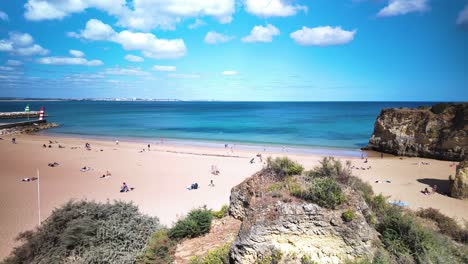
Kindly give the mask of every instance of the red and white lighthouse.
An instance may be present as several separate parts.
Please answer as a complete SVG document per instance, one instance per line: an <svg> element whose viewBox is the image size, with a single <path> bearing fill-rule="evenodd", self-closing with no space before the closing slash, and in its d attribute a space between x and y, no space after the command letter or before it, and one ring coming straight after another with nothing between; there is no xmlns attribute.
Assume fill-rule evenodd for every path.
<svg viewBox="0 0 468 264"><path fill-rule="evenodd" d="M43 120L44 118L44 108L43 105L40 109L39 118L39 120Z"/></svg>

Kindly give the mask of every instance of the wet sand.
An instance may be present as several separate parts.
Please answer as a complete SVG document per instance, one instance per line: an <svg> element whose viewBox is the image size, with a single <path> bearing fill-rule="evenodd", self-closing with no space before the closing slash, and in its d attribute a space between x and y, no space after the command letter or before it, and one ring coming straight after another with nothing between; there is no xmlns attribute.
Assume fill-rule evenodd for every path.
<svg viewBox="0 0 468 264"><path fill-rule="evenodd" d="M147 151L147 143L139 142L121 141L118 145L113 141L37 135L16 136L17 144L11 144L11 136L0 139L0 175L3 189L0 193L0 259L4 258L15 245L14 239L18 233L34 228L38 222L37 195L37 182L21 182L21 178L36 177L36 169L40 171L41 212L43 221L57 207L72 199L88 199L102 202L116 200L132 201L145 213L159 218L162 224L170 225L179 217L193 208L205 205L210 208L217 209L229 202L230 189L262 168L263 164L257 159L253 165L248 161L257 154L256 150L231 148L156 144L151 144L151 151ZM407 202L412 209L431 207L439 209L444 213L461 221L468 220L468 202L454 199L439 193L432 195L423 195L420 191L437 183L439 192L446 191L448 175L455 175L455 166L451 166L453 162L440 161L417 158L402 158L385 155L384 160L370 152L368 162L356 157L341 157L351 160L357 168L372 166L369 170L353 170L354 174L371 183L375 192L390 196L392 200L401 200ZM287 156L303 164L307 170L313 168L322 157L314 154L296 154L288 152L271 152L267 149L263 154L264 159L268 156ZM120 193L119 189L123 182L134 188L132 192ZM200 185L200 189L188 191L186 187L195 182ZM211 174L211 165L216 165L220 171L219 175ZM49 140L60 142L51 144L52 148L42 148L43 144L49 145ZM107 170L112 174L110 178L100 178ZM79 169L85 166L91 167L91 171L83 172ZM91 151L85 150L85 142L91 143ZM58 162L59 166L50 168L47 163ZM430 163L430 165L416 165L422 161ZM210 180L214 181L215 187L208 186ZM62 145L66 148L58 148L58 144Z"/></svg>

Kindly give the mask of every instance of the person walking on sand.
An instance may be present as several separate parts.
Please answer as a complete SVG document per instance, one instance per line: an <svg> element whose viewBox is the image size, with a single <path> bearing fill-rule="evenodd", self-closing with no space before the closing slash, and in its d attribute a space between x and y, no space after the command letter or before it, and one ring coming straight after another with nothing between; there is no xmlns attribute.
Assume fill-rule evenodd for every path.
<svg viewBox="0 0 468 264"><path fill-rule="evenodd" d="M384 156L384 154L383 153L380 154L381 158L382 160Z"/></svg>
<svg viewBox="0 0 468 264"><path fill-rule="evenodd" d="M119 141L117 140L115 141L116 145L119 145Z"/></svg>
<svg viewBox="0 0 468 264"><path fill-rule="evenodd" d="M150 144L148 144L147 147L148 147L148 151L150 151Z"/></svg>
<svg viewBox="0 0 468 264"><path fill-rule="evenodd" d="M16 144L16 138L12 138L12 144Z"/></svg>

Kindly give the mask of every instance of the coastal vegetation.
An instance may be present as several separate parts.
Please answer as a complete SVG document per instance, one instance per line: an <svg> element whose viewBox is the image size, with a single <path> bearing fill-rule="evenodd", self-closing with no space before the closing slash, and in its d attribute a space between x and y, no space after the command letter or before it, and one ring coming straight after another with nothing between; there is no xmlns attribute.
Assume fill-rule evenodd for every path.
<svg viewBox="0 0 468 264"><path fill-rule="evenodd" d="M28 263L123 263L132 263L144 248L151 234L160 228L158 219L141 214L135 205L125 202L101 203L85 201L70 201L60 208L53 211L51 215L35 230L21 233L17 238L21 243L20 247L15 248L9 257L4 260L3 264Z"/></svg>

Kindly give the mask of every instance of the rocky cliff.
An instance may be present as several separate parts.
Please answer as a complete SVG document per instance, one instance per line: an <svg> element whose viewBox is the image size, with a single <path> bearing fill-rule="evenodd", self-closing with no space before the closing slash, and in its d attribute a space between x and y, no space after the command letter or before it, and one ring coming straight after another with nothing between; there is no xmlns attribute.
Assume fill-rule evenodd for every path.
<svg viewBox="0 0 468 264"><path fill-rule="evenodd" d="M365 149L375 150L396 155L409 156L415 156L455 161L460 161L467 157L468 151L468 103L462 103L458 104L439 104L429 108L407 109L386 109L382 110L375 123L373 132L368 145Z"/></svg>
<svg viewBox="0 0 468 264"><path fill-rule="evenodd" d="M451 196L455 198L464 199L468 199L468 158L466 158L463 162L459 163L456 170L456 174L453 182L451 188Z"/></svg>
<svg viewBox="0 0 468 264"><path fill-rule="evenodd" d="M274 177L271 172L265 170L258 173L232 189L230 200L229 213L236 218L242 220L242 225L237 238L231 247L230 254L231 263L297 263L342 263L348 260L359 259L373 254L373 245L378 242L377 232L366 222L365 217L368 207L360 195L353 195L352 191L348 190L346 204L334 210L323 208L313 203L309 203L286 194L273 191L270 186L275 186ZM345 210L351 210L356 213L354 219L348 223L342 219L342 215Z"/></svg>

